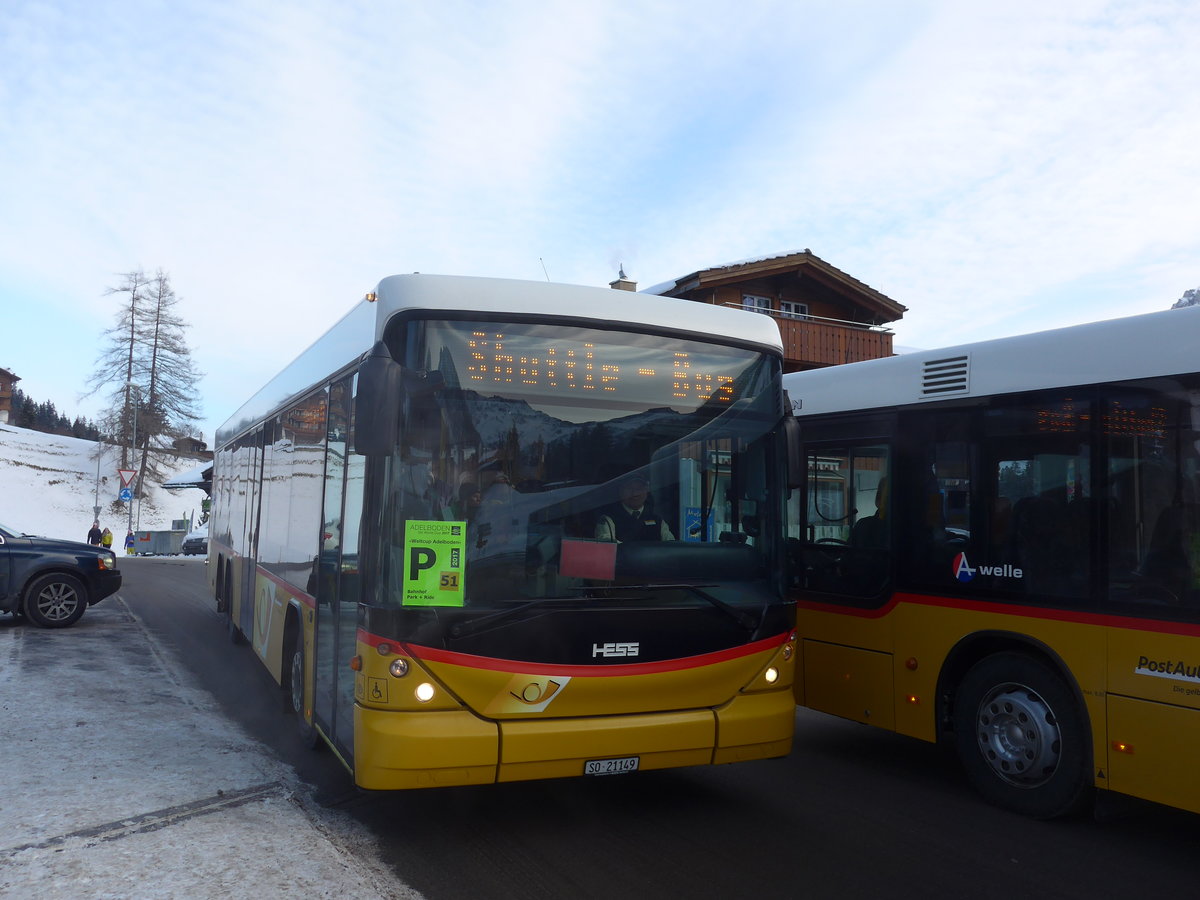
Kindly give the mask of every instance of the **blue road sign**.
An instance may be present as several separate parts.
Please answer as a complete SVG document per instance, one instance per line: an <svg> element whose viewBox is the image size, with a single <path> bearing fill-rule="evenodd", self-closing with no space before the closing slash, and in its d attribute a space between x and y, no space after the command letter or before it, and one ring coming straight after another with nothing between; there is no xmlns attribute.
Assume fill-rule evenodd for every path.
<svg viewBox="0 0 1200 900"><path fill-rule="evenodd" d="M132 500L132 492L130 488L124 488L120 491L119 498L122 502L128 502Z"/></svg>

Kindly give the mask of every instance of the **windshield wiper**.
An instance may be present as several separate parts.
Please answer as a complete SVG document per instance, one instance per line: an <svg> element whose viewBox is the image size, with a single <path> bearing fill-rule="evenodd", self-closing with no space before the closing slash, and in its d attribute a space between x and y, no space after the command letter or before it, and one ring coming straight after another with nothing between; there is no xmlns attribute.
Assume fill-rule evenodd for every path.
<svg viewBox="0 0 1200 900"><path fill-rule="evenodd" d="M686 590L703 599L711 605L727 614L749 632L754 632L758 626L758 622L751 616L743 612L703 589L717 586L713 584L694 584L680 583L662 584L653 584L627 585L606 589L610 591L647 591L654 592L668 590Z"/></svg>
<svg viewBox="0 0 1200 900"><path fill-rule="evenodd" d="M498 624L530 608L554 601L567 601L573 603L581 598L571 597L548 597L531 600L484 616L451 625L449 629L449 636L454 638L466 637L479 632L492 625Z"/></svg>
<svg viewBox="0 0 1200 900"><path fill-rule="evenodd" d="M596 592L590 596L576 597L550 597L534 599L499 611L450 626L449 631L450 638L461 638L471 636L510 619L531 608L557 601L576 602L580 600L605 599L630 592L657 592L669 590L684 590L699 597L726 614L747 631L753 633L759 624L753 616L743 612L703 589L716 586L712 584L699 585L682 583L656 584L581 587L574 589L583 592ZM620 599L637 599L621 595Z"/></svg>

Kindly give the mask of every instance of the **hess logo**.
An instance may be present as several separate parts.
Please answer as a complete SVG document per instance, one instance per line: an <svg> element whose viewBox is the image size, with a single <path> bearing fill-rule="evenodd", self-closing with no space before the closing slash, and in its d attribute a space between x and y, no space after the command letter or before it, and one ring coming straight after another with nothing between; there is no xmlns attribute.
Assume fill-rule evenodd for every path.
<svg viewBox="0 0 1200 900"><path fill-rule="evenodd" d="M639 642L608 642L602 644L594 643L592 650L593 658L600 657L635 657L639 655L640 647Z"/></svg>

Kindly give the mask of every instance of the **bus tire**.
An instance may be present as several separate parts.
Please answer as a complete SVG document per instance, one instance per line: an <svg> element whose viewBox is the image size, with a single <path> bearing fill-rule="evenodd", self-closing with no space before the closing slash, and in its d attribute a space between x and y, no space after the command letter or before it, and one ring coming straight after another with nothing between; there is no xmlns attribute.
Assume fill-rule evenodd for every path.
<svg viewBox="0 0 1200 900"><path fill-rule="evenodd" d="M82 582L74 576L66 573L48 573L33 580L26 591L23 607L28 618L37 625L44 628L61 628L71 626L80 619L88 605L87 592Z"/></svg>
<svg viewBox="0 0 1200 900"><path fill-rule="evenodd" d="M214 588L217 612L222 614L228 612L228 603L226 594L224 588L224 557L219 557L218 561L216 577L214 583Z"/></svg>
<svg viewBox="0 0 1200 900"><path fill-rule="evenodd" d="M314 726L304 718L304 706L305 647L303 635L297 622L293 636L288 645L289 654L286 660L285 682L286 684L285 699L286 710L295 715L299 734L303 745L311 749L318 745L318 735Z"/></svg>
<svg viewBox="0 0 1200 900"><path fill-rule="evenodd" d="M228 634L230 642L235 645L245 644L245 638L234 617L232 599L232 567L227 567L225 572L224 593L226 600L226 612L225 616Z"/></svg>
<svg viewBox="0 0 1200 900"><path fill-rule="evenodd" d="M955 694L954 721L957 753L973 787L990 803L1040 820L1078 813L1092 796L1090 752L1085 714L1064 679L1045 663L1023 653L1007 652L985 657L966 673Z"/></svg>

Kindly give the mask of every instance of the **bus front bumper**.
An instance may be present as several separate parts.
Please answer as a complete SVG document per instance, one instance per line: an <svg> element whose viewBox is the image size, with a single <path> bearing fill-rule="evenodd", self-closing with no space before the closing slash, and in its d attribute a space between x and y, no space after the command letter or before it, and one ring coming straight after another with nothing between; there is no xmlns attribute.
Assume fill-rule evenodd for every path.
<svg viewBox="0 0 1200 900"><path fill-rule="evenodd" d="M359 787L372 790L395 790L581 776L587 761L636 757L640 770L716 764L784 756L790 753L796 708L790 689L740 695L720 708L592 718L500 720L485 720L466 710L426 712L392 712L355 705L355 781Z"/></svg>

